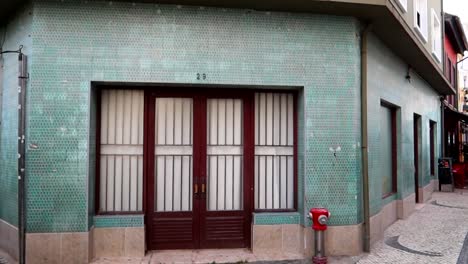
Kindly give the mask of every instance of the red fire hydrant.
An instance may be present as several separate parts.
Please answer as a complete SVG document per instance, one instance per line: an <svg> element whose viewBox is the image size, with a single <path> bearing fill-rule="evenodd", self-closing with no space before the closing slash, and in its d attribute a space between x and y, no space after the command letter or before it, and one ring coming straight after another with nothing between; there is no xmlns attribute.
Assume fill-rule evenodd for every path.
<svg viewBox="0 0 468 264"><path fill-rule="evenodd" d="M313 264L327 264L327 257L325 256L324 239L324 232L327 228L327 223L330 216L330 212L325 208L311 208L308 216L312 219L312 227L314 231L315 253L313 259Z"/></svg>

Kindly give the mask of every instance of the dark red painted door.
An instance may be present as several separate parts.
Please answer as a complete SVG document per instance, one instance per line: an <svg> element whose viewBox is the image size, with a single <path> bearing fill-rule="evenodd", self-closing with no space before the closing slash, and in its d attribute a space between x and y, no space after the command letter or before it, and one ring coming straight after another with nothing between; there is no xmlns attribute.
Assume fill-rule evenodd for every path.
<svg viewBox="0 0 468 264"><path fill-rule="evenodd" d="M414 118L413 123L414 127L413 131L414 141L414 174L415 194L415 202L418 203L420 202L419 191L419 128L420 116L415 114L414 113Z"/></svg>
<svg viewBox="0 0 468 264"><path fill-rule="evenodd" d="M206 110L199 127L205 129L201 141L201 164L205 164L201 169L202 196L200 206L200 225L201 229L200 240L200 248L217 248L250 247L250 210L251 178L253 155L252 107L249 97L242 97L225 94L216 97L210 96L203 100L203 109Z"/></svg>
<svg viewBox="0 0 468 264"><path fill-rule="evenodd" d="M201 93L193 94L170 94L152 93L148 101L146 125L147 136L146 153L148 158L147 175L147 240L149 249L209 248L250 247L250 179L251 164L245 156L253 156L252 145L246 131L251 128L250 105L249 99L227 95L214 98Z"/></svg>

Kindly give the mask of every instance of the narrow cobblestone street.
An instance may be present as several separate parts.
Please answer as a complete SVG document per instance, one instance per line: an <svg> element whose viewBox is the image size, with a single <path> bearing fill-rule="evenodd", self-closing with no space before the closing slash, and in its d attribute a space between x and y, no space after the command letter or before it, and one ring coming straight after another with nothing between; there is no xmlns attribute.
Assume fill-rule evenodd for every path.
<svg viewBox="0 0 468 264"><path fill-rule="evenodd" d="M370 254L363 255L357 263L361 264L378 263L451 263L457 264L468 263L468 245L464 244L467 237L468 227L468 191L456 190L456 193L443 193L439 192L433 193L432 198L429 202L418 206L417 210L406 220L399 220L391 226L385 231L384 240L376 243L372 248Z"/></svg>

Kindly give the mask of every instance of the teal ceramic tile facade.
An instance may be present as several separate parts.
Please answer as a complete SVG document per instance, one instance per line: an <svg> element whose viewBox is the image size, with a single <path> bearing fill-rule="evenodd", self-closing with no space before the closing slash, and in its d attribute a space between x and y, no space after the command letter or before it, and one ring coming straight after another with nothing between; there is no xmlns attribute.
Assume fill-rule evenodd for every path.
<svg viewBox="0 0 468 264"><path fill-rule="evenodd" d="M122 227L143 227L144 225L144 216L142 215L127 215L123 216L97 216L93 217L93 221L94 225L95 228L99 228Z"/></svg>
<svg viewBox="0 0 468 264"><path fill-rule="evenodd" d="M420 173L419 188L428 185L431 179L437 178L430 175L429 144L429 120L437 122L437 134L440 135L440 103L438 94L423 80L415 72L411 72L411 83L406 78L408 65L392 54L390 50L375 37L371 35L369 42L368 58L369 62L368 84L369 156L370 202L372 215L378 213L383 205L396 199L404 199L414 192L414 167L413 134L413 114L415 113L421 116L421 128ZM397 194L382 200L382 183L380 173L380 126L379 113L381 99L400 107L397 113L397 141L398 165ZM436 156L439 157L440 137L437 137Z"/></svg>
<svg viewBox="0 0 468 264"><path fill-rule="evenodd" d="M96 169L96 162L94 162L96 159L96 140L97 118L98 99L97 94L95 90L90 90L89 111L89 121L89 140L88 151L89 155L88 162L88 198L88 230L93 226L93 217L95 213L95 183L96 179L95 175Z"/></svg>
<svg viewBox="0 0 468 264"><path fill-rule="evenodd" d="M18 54L5 54L0 57L0 64L2 65L3 77L0 81L0 87L2 95L0 98L2 100L0 114L1 119L0 132L0 213L0 218L8 222L13 225L17 226L18 222L18 203L17 152L18 107ZM31 51L31 25L32 21L31 8L28 7L23 10L5 27L0 29L2 39L5 30L5 41L3 46L3 50L18 50L19 45L24 45L23 52L30 57ZM32 60L29 60L29 66Z"/></svg>
<svg viewBox="0 0 468 264"><path fill-rule="evenodd" d="M299 202L300 222L305 221L303 212L314 206L326 206L333 212L331 223L337 225L355 224L360 222L360 133L359 94L360 90L359 25L354 18L344 17L178 6L110 2L40 1L34 3L33 40L34 63L31 68L31 84L28 113L28 142L38 145L38 149L28 150L28 215L27 228L29 232L66 232L87 230L91 222L87 209L93 205L88 202L92 166L90 146L92 142L90 122L91 81L132 82L303 86L299 130ZM207 73L207 81L196 81L196 73Z"/></svg>
<svg viewBox="0 0 468 264"><path fill-rule="evenodd" d="M290 224L300 224L301 222L301 214L299 213L254 213L253 220L253 224L256 225L269 225Z"/></svg>

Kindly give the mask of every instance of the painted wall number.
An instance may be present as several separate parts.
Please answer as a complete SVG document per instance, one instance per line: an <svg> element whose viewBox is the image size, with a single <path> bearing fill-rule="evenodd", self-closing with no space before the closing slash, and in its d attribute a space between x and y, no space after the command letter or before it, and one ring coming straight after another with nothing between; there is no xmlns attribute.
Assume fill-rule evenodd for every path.
<svg viewBox="0 0 468 264"><path fill-rule="evenodd" d="M197 73L197 80L206 80L206 75L204 72L203 74Z"/></svg>

